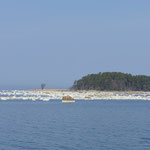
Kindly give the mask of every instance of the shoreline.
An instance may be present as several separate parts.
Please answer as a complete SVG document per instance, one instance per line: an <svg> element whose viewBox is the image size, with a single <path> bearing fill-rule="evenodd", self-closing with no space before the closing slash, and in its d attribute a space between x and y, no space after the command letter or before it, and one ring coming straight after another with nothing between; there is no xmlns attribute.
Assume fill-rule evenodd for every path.
<svg viewBox="0 0 150 150"><path fill-rule="evenodd" d="M108 92L119 93L134 94L145 94L149 93L150 95L150 91L107 91L93 90L76 90L62 89L42 89L44 90L40 89L33 89L29 90L23 90L26 91L31 91L46 92L80 92L78 93L87 92Z"/></svg>
<svg viewBox="0 0 150 150"><path fill-rule="evenodd" d="M34 101L39 100L45 101L56 100L61 100L63 96L70 96L76 100L150 100L150 92L148 91L105 91L87 90L81 90L77 91L61 89L43 89L45 90L37 89L33 89L31 90L20 90L4 91L0 91L0 100L30 100Z"/></svg>

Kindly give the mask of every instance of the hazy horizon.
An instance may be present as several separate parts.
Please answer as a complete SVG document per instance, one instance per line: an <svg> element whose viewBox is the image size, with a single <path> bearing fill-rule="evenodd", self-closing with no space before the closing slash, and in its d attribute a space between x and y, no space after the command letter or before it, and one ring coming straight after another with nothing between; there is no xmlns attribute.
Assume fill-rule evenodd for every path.
<svg viewBox="0 0 150 150"><path fill-rule="evenodd" d="M112 1L96 0L71 1L67 0L63 1L58 0L54 1L44 0L46 1L37 0L27 1L12 0L0 1L0 17L1 21L0 28L0 57L1 72L0 81L0 89L31 89L40 88L41 83L46 83L46 88L63 88L68 89L72 85L74 81L79 79L87 74L103 72L119 72L130 73L134 75L150 75L149 65L150 45L149 41L150 29L150 8L149 10L150 1L146 0L140 1L141 0L123 1L116 0Z"/></svg>

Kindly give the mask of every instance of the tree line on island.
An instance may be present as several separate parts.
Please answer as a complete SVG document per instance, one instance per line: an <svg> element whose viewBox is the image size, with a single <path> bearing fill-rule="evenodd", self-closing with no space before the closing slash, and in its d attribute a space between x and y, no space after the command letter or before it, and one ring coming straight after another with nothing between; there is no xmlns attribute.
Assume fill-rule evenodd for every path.
<svg viewBox="0 0 150 150"><path fill-rule="evenodd" d="M117 72L105 72L103 73L94 74L90 74L88 75L83 77L82 79L75 81L72 87L72 90L89 90L114 91L150 91L150 76L142 75L133 75L125 73Z"/></svg>

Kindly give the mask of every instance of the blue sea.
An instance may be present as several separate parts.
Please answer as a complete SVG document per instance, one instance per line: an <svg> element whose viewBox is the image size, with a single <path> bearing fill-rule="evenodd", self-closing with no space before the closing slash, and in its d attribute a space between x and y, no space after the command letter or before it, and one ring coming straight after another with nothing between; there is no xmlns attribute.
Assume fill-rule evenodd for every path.
<svg viewBox="0 0 150 150"><path fill-rule="evenodd" d="M123 101L117 101L113 100L109 101L77 101L73 104L63 104L58 100L54 101L45 102L39 101L35 102L29 101L0 101L0 150L150 150L150 101L133 101L129 100Z"/></svg>

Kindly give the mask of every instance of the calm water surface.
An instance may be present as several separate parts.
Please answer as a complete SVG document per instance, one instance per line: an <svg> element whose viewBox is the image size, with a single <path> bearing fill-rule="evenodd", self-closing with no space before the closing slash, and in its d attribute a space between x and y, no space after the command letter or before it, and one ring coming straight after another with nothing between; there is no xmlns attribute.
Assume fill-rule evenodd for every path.
<svg viewBox="0 0 150 150"><path fill-rule="evenodd" d="M74 104L62 104L61 101L40 102L16 101L13 102L8 101L4 102L0 102L0 150L150 150L150 101L78 101Z"/></svg>

